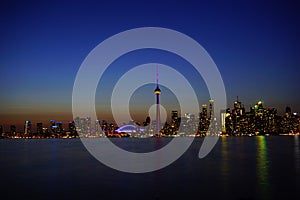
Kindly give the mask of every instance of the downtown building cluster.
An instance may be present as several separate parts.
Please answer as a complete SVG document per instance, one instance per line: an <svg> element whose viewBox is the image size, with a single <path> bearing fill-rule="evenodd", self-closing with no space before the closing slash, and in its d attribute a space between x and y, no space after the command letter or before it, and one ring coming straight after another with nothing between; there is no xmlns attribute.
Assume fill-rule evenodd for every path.
<svg viewBox="0 0 300 200"><path fill-rule="evenodd" d="M244 107L238 98L234 103L233 110L228 108L225 112L221 113L222 125L222 133L230 136L259 135L273 134L271 135L286 134L299 134L300 130L300 119L297 113L292 113L291 107L286 107L285 112L283 116L278 115L276 108L265 108L262 101L258 101L247 113Z"/></svg>

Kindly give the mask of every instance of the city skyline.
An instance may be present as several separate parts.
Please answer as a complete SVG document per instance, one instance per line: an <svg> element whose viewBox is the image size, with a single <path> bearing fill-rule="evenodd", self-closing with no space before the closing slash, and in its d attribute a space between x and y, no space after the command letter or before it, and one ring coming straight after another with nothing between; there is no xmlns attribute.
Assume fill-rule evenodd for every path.
<svg viewBox="0 0 300 200"><path fill-rule="evenodd" d="M280 115L284 114L286 106L290 106L295 113L300 113L299 55L300 49L298 10L299 6L294 1L284 2L245 2L233 1L229 4L225 2L203 2L159 3L154 1L146 6L141 2L125 2L105 3L89 1L72 3L67 1L61 2L20 2L16 5L10 2L1 3L1 28L0 64L2 75L0 82L1 86L1 97L0 124L18 124L22 126L26 119L37 122L46 122L52 119L59 121L66 122L72 119L72 89L76 74L83 60L94 47L107 38L115 34L132 28L150 26L165 27L179 31L192 37L204 47L213 59L218 67L222 76L227 94L228 108L238 95L242 100L247 110L259 100L263 100L267 107L276 107ZM148 49L141 51L130 52L114 62L106 72L104 78L99 82L96 97L96 107L99 118L111 120L111 114L108 109L110 94L114 85L121 75L133 67L144 63L153 62L166 64L179 71L187 77L197 92L200 107L210 99L204 82L201 76L195 74L192 66L183 59L170 53L157 50ZM153 105L153 85L147 85L138 89L131 100L131 110L136 120L144 120L146 110L142 105ZM161 103L171 102L168 110L179 107L176 100L168 101L175 96L166 88L160 87L164 92Z"/></svg>
<svg viewBox="0 0 300 200"><path fill-rule="evenodd" d="M289 115L289 117L294 117L297 122L296 126L300 128L300 122L299 118L300 114L293 111L293 108L286 106L284 114L278 114L278 109L273 107L267 107L263 101L259 100L253 104L253 106L248 109L245 107L242 101L241 102L238 96L235 102L231 102L232 106L230 106L220 112L219 120L220 119L218 127L223 134L228 134L231 130L225 129L226 119L225 121L225 116L229 114L228 118L232 116L232 115L241 117L242 115L248 117L245 115L249 114L255 110L262 108L266 111L272 111L273 117L276 120L281 120ZM1 130L5 133L10 133L13 129L17 133L26 133L27 127L29 123L30 128L33 133L38 133L40 129L44 128L49 129L46 131L50 131L54 126L62 131L70 132L70 125L71 123L71 129L77 130L75 128L76 120L83 119L87 119L91 120L90 116L86 116L86 118L81 118L77 117L73 119L65 120L61 120L53 118L46 121L36 120L38 121L33 121L28 118L24 119L22 124L0 124ZM165 129L164 125L165 123L170 124L175 123L171 121L173 121L174 113L176 113L176 119L186 118L188 116L192 116L198 118L197 123L199 122L198 128L200 129L207 125L207 127L203 129L205 135L207 131L209 124L210 119L214 118L213 109L214 100L212 99L201 105L201 108L199 109L199 113L180 113L180 110L172 109L166 112L166 121L161 121L161 130ZM138 121L123 121L122 126L130 124L134 124L143 127L152 124L155 130L157 127L157 111L155 111L153 119L149 115L144 115L142 119ZM99 124L103 123L112 124L116 128L121 128L113 120L101 119L99 118L95 120ZM203 113L205 111L205 122L202 121ZM91 122L94 127L95 122ZM240 130L238 130L238 134L240 134ZM179 123L177 126L181 125Z"/></svg>

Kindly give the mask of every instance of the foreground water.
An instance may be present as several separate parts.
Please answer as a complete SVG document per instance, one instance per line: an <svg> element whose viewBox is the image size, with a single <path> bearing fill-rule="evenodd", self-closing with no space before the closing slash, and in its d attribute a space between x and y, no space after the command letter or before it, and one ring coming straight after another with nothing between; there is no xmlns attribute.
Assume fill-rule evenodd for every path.
<svg viewBox="0 0 300 200"><path fill-rule="evenodd" d="M147 199L254 199L300 199L300 140L299 136L275 136L261 137L233 137L221 138L210 154L201 160L197 157L203 138L197 138L185 154L171 165L158 171L144 174L132 174L121 172L108 168L90 155L84 147L79 139L8 139L0 140L0 168L1 172L0 183L1 195L14 199L18 198L27 199ZM159 147L170 141L167 137L156 140L152 138L144 139L116 138L112 141L125 149L138 152L152 151L154 147Z"/></svg>

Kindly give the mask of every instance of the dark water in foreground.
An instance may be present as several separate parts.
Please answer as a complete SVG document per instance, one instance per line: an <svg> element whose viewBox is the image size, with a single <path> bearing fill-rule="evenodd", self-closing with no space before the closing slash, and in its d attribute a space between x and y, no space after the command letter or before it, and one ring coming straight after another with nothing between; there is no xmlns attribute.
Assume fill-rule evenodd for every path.
<svg viewBox="0 0 300 200"><path fill-rule="evenodd" d="M20 198L25 199L162 199L284 199L300 199L300 137L279 136L265 137L235 137L221 138L211 153L201 160L197 157L203 138L197 138L187 152L173 164L159 171L143 174L130 174L114 170L105 166L91 156L84 147L79 139L37 139L25 140L21 139L13 140L5 139L0 141L0 185L1 197L6 196L12 199ZM116 143L120 143L125 148L134 149L135 145L139 149L147 149L156 142L154 138L142 139L121 138L123 139L114 139ZM170 140L162 137L163 142Z"/></svg>

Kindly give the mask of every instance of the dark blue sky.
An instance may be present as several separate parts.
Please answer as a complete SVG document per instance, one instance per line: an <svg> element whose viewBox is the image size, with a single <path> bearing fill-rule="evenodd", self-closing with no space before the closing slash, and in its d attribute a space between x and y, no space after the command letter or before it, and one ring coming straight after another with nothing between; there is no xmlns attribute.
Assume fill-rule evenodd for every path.
<svg viewBox="0 0 300 200"><path fill-rule="evenodd" d="M291 106L293 112L300 112L300 69L300 21L299 4L295 1L181 1L177 2L169 1L160 2L156 1L69 1L2 1L0 8L0 64L1 70L0 89L1 93L0 124L22 123L26 118L34 122L48 120L52 118L65 121L72 118L71 102L72 98L72 89L76 74L83 60L94 47L110 36L129 29L148 26L163 27L179 31L193 38L205 48L218 66L224 82L228 98L228 106L231 108L237 94L248 111L249 105L263 99L266 107L276 107L281 114L287 106ZM163 57L157 52L153 53L145 52L145 56L138 51L133 63L154 62L168 62L167 56ZM205 98L200 99L201 103L207 103ZM200 77L199 85L204 84ZM128 62L123 64L127 66L132 62Z"/></svg>

